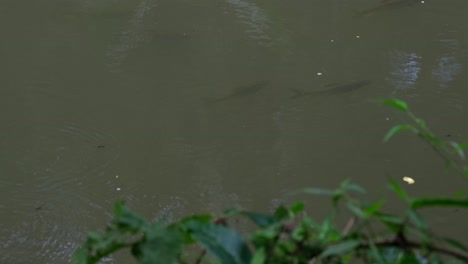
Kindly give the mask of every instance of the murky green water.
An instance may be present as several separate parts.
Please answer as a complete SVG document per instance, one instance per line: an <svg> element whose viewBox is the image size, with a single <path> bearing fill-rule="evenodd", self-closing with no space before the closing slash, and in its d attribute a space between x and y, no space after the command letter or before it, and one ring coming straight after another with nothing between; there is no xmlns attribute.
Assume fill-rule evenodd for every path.
<svg viewBox="0 0 468 264"><path fill-rule="evenodd" d="M373 198L381 197L388 174L394 177L412 176L417 183L407 187L414 195L443 194L466 183L443 171L443 165L422 143L410 136L400 136L387 146L381 143L385 131L394 124L405 121L400 114L369 102L370 98L398 97L407 101L418 115L423 116L438 134L460 141L467 140L467 91L468 37L466 33L468 1L403 1L390 5L371 0L350 1L158 0L69 0L32 1L2 0L0 4L0 98L2 127L0 141L0 263L67 263L75 248L83 242L87 231L99 229L110 219L113 201L124 198L132 208L153 219L174 219L193 212L216 211L235 205L257 210L268 210L283 202L289 202L286 192L305 186L332 187L345 178L351 178L369 189ZM459 211L430 216L446 234L456 234L460 231L452 227L464 219ZM312 208L319 214L327 209L310 201Z"/></svg>

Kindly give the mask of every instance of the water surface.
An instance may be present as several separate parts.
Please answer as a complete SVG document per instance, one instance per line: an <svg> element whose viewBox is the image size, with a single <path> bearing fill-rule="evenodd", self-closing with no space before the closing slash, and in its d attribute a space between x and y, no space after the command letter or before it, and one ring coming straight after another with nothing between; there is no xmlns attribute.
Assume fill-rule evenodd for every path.
<svg viewBox="0 0 468 264"><path fill-rule="evenodd" d="M388 128L405 120L400 113L371 103L368 99L396 97L406 100L418 115L425 118L437 134L459 141L467 140L466 66L468 62L468 38L466 32L468 2L462 0L417 2L386 5L374 0L346 1L297 1L213 0L194 1L174 0L108 0L30 1L2 0L0 4L0 56L0 119L2 123L0 142L0 246L0 263L68 263L73 252L85 239L87 231L101 229L110 218L114 201L124 199L133 208L150 219L172 221L194 212L218 212L227 207L240 206L254 210L270 211L278 204L292 202L287 192L306 186L332 187L348 177L369 189L371 198L391 197L384 186L389 174L399 180L408 175L416 180L416 184L406 186L413 195L448 195L450 190L465 183L443 170L443 164L418 139L402 135L384 146L381 139ZM462 213L430 214L430 219L446 234L456 236ZM310 199L314 214L323 215L328 209ZM294 89L310 95L293 100ZM118 256L105 262L120 263Z"/></svg>

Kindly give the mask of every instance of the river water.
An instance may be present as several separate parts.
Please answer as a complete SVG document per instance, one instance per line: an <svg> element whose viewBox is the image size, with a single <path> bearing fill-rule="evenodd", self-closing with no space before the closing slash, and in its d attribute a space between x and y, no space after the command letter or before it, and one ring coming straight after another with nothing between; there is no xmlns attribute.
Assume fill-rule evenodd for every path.
<svg viewBox="0 0 468 264"><path fill-rule="evenodd" d="M239 206L253 210L270 211L277 205L294 201L287 193L305 186L334 187L347 177L366 187L371 199L392 197L385 187L389 175L400 182L403 176L415 178L416 184L404 186L413 195L448 195L467 183L443 169L443 163L418 138L402 134L387 144L382 143L383 134L393 125L407 121L401 113L371 102L374 98L402 98L439 136L459 141L467 140L468 67L468 2L463 0L390 1L362 0L295 1L261 0L61 0L35 1L1 0L0 5L0 119L2 123L0 142L0 263L68 263L75 249L84 241L87 231L101 229L112 215L112 204L122 198L134 209L150 219L172 221L194 212L219 212L226 207ZM467 216L459 211L428 214L430 220L448 235L457 235ZM328 205L310 200L311 214L328 212ZM107 259L108 263L122 263L115 259Z"/></svg>

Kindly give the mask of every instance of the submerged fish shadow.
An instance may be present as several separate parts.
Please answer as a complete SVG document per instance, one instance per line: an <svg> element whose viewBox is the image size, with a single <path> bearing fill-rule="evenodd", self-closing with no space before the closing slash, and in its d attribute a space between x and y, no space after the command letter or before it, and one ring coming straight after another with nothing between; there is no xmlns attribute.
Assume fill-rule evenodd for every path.
<svg viewBox="0 0 468 264"><path fill-rule="evenodd" d="M299 89L292 88L288 89L293 92L293 95L288 98L293 99L297 99L305 97L314 96L327 95L340 94L349 93L371 84L371 81L367 80L362 80L360 81L355 81L350 83L339 85L341 84L325 85L326 89L312 91L308 91Z"/></svg>
<svg viewBox="0 0 468 264"><path fill-rule="evenodd" d="M216 98L207 99L205 102L206 105L213 105L221 102L237 100L237 99L244 98L256 95L257 94L261 91L266 89L269 87L270 81L266 80L265 80L248 85L235 88L228 94L224 96Z"/></svg>

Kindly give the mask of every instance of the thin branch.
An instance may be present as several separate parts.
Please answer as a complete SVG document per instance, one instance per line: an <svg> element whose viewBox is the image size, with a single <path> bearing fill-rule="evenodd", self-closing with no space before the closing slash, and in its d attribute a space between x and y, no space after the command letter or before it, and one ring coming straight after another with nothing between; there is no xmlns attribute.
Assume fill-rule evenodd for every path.
<svg viewBox="0 0 468 264"><path fill-rule="evenodd" d="M387 240L377 241L373 244L377 247L387 247L410 248L416 249L421 248L426 248L430 251L440 253L451 256L463 261L468 262L468 255L463 253L448 249L432 245L425 245L419 242L409 240L405 240L403 244L400 240L391 239L393 240ZM368 243L363 243L358 246L358 249L368 249L371 245Z"/></svg>

